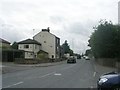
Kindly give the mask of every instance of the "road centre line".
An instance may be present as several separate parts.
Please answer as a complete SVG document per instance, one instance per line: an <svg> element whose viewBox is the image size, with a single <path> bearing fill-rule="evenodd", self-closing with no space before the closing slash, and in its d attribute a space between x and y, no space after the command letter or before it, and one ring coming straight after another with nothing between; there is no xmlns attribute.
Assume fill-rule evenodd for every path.
<svg viewBox="0 0 120 90"><path fill-rule="evenodd" d="M7 88L18 85L23 83L25 82L20 81L22 82L20 82L10 85L4 87L2 88Z"/></svg>
<svg viewBox="0 0 120 90"><path fill-rule="evenodd" d="M54 74L56 72L51 72L53 73L49 73L45 75L38 77L41 78Z"/></svg>
<svg viewBox="0 0 120 90"><path fill-rule="evenodd" d="M55 72L49 73L45 75L38 77L41 78L51 75L56 73L56 70ZM73 67L75 65L71 66L61 69L61 70L65 70Z"/></svg>

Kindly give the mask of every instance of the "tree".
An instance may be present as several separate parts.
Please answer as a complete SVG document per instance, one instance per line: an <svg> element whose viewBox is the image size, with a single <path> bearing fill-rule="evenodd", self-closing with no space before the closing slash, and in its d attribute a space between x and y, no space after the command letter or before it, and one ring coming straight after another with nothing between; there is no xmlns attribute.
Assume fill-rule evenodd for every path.
<svg viewBox="0 0 120 90"><path fill-rule="evenodd" d="M16 42L14 42L11 47L14 49L18 49L18 43Z"/></svg>
<svg viewBox="0 0 120 90"><path fill-rule="evenodd" d="M69 52L71 57L72 56L74 55L73 50L70 49Z"/></svg>
<svg viewBox="0 0 120 90"><path fill-rule="evenodd" d="M67 42L67 41L66 39L62 46L63 50L65 54L70 52L70 48Z"/></svg>
<svg viewBox="0 0 120 90"><path fill-rule="evenodd" d="M90 46L93 54L95 56L93 57L100 58L115 58L119 56L120 56L120 26L118 25L113 25L111 21L109 22L105 20L102 20L97 27L94 27L94 31L90 37L91 38L87 41L89 42L88 46Z"/></svg>
<svg viewBox="0 0 120 90"><path fill-rule="evenodd" d="M90 53L91 55L91 49L87 49L85 53L85 54L87 57Z"/></svg>
<svg viewBox="0 0 120 90"><path fill-rule="evenodd" d="M62 45L64 55L65 54L69 53L71 57L72 55L73 57L74 53L72 49L70 49L69 43L68 45L67 40L65 40L65 41Z"/></svg>

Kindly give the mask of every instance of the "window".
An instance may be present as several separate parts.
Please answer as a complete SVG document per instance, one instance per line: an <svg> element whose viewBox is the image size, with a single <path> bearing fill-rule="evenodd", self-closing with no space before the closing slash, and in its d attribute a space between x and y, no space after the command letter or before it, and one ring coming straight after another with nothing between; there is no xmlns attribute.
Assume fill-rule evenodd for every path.
<svg viewBox="0 0 120 90"><path fill-rule="evenodd" d="M24 45L24 48L29 48L29 45Z"/></svg>
<svg viewBox="0 0 120 90"><path fill-rule="evenodd" d="M57 39L57 44L59 44L59 39Z"/></svg>
<svg viewBox="0 0 120 90"><path fill-rule="evenodd" d="M37 49L37 45L35 45L35 49Z"/></svg>
<svg viewBox="0 0 120 90"><path fill-rule="evenodd" d="M54 57L54 55L52 55L52 60Z"/></svg>

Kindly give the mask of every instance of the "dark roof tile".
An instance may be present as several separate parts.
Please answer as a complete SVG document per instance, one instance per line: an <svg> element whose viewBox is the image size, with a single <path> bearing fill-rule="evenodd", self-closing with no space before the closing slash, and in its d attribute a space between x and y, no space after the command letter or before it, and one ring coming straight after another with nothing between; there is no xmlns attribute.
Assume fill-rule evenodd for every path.
<svg viewBox="0 0 120 90"><path fill-rule="evenodd" d="M9 44L11 43L7 41L1 38L0 37L0 42Z"/></svg>
<svg viewBox="0 0 120 90"><path fill-rule="evenodd" d="M35 44L42 45L40 43L35 40L31 39L28 39L18 42L18 44Z"/></svg>

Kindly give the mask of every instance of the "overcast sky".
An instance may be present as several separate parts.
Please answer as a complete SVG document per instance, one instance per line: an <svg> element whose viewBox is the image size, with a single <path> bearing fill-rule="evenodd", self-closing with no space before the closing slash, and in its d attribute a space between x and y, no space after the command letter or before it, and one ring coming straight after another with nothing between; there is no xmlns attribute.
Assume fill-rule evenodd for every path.
<svg viewBox="0 0 120 90"><path fill-rule="evenodd" d="M41 29L46 29L44 28L50 27L50 32L54 34L61 39L61 43L62 45L65 40L67 40L70 46L74 51L74 52L81 53L85 51L88 48L87 43L88 45L88 40L90 36L93 31L93 27L99 23L100 19L103 19L110 20L115 24L117 24L118 20L118 1L120 0L0 0L0 33L1 31L0 37L13 43L15 41L19 42L18 41L33 37L33 35L34 35L41 31ZM33 33L33 29L35 29L34 31Z"/></svg>

